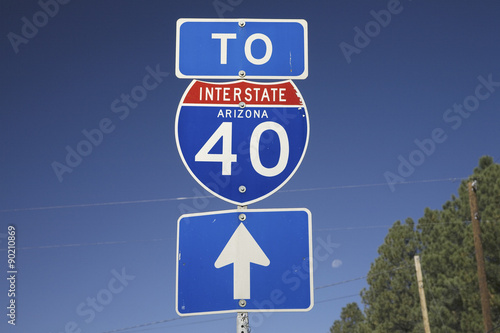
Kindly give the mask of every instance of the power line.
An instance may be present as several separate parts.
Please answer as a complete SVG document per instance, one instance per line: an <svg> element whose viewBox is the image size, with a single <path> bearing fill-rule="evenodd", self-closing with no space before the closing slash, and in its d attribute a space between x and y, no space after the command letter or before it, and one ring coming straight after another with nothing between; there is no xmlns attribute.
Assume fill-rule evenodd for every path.
<svg viewBox="0 0 500 333"><path fill-rule="evenodd" d="M315 231L330 231L349 230L355 230L366 229L385 228L389 228L393 226L394 225L369 225L365 226L352 227L332 228L323 228L312 230Z"/></svg>
<svg viewBox="0 0 500 333"><path fill-rule="evenodd" d="M375 183L371 184L347 185L334 186L330 187L321 187L304 189L284 190L279 192L293 192L310 191L323 190L346 189L359 188L372 187L387 186L387 183ZM399 182L395 185L403 185L423 183L440 182L454 182L458 180L465 180L469 177L456 177L454 178L435 179L427 180L423 180L409 181Z"/></svg>
<svg viewBox="0 0 500 333"><path fill-rule="evenodd" d="M168 326L168 330L169 329L177 327L193 325L197 325L206 323L211 322L227 320L233 320L235 319L233 315L229 316L231 317L227 316L223 318L211 319L210 319L195 321L197 322L181 323L177 324ZM154 328L142 328L134 329L130 331L127 330L127 332L140 332L158 329L160 329L156 327ZM188 317L186 317L180 317L177 319L184 319ZM109 333L107 332L102 332L105 333Z"/></svg>
<svg viewBox="0 0 500 333"><path fill-rule="evenodd" d="M177 317L174 318L148 323L118 329L110 331L102 332L105 333L111 333L128 331L134 329L140 329L133 332L144 331L147 329L141 329L145 327L158 324L169 322L176 320L182 319L187 317ZM330 284L325 285L314 288L314 290L317 290L326 288L355 281L363 279L367 277L366 275L351 279L337 282ZM341 299L357 296L360 294L351 294L353 295L348 295L324 300L316 302L316 304L328 302ZM392 269L380 272L375 275L379 275L387 272L391 272L402 269L407 268L412 266L412 264L402 266ZM211 321L234 319L233 318L225 318L209 320L186 324L186 325L190 325L203 323Z"/></svg>
<svg viewBox="0 0 500 333"><path fill-rule="evenodd" d="M62 205L47 206L5 209L0 210L0 213L5 213L29 211L50 210L72 208L79 208L103 206L126 205L132 204L151 203L177 201L213 198L210 194L205 196L176 197L168 198L148 199L140 200L120 201L82 204ZM281 190L276 193L290 193L294 192L317 191L345 189L363 188L370 187L387 186L387 183L377 183L373 184L345 185L299 189ZM399 185L438 182L454 182L458 180L464 180L469 178L463 177L456 177L454 178L435 179L427 180L421 180L400 182L396 183Z"/></svg>
<svg viewBox="0 0 500 333"><path fill-rule="evenodd" d="M227 317L214 319L203 320L194 322L177 324L177 325L168 326L168 328L172 328L176 327L201 324L218 321L227 320L234 320L234 316ZM141 327L133 328L132 327L126 328L122 328L117 330L102 332L105 333L111 333L127 331L130 332L139 332L146 331L154 329L159 329L157 328L144 328L144 327L153 325L155 323L147 323L151 325L136 325ZM329 302L342 299L350 298L355 297L360 295L358 294L350 294L352 295L347 295L323 300L315 302L315 305L318 304ZM183 319L187 317L180 317L176 319ZM167 321L161 321L157 323L169 322Z"/></svg>
<svg viewBox="0 0 500 333"><path fill-rule="evenodd" d="M333 283L321 286L314 288L315 290L322 289L346 283L357 281L368 277L368 275L364 275L366 276L362 276L346 280ZM372 275L373 276L375 276L390 272L392 272L403 269L406 269L414 266L411 263L406 265L393 268L393 269L384 270Z"/></svg>
<svg viewBox="0 0 500 333"><path fill-rule="evenodd" d="M89 243L83 243L65 244L43 245L39 246L23 247L16 247L16 250L22 250L45 249L57 248L76 247L88 246L105 245L114 245L131 243L150 242L157 242L175 239L172 237L170 238L151 239L147 240L136 240L114 241L109 241ZM7 249L0 248L0 252L3 251L7 251Z"/></svg>
<svg viewBox="0 0 500 333"><path fill-rule="evenodd" d="M22 208L8 209L0 210L0 213L11 212L29 211L46 210L60 209L67 208L77 208L92 207L101 206L124 205L131 204L150 203L159 202L176 201L192 199L210 198L212 196L195 196L191 197L181 197L171 198L149 199L143 200L123 201L107 202L99 203L77 204L69 205L47 206L36 207Z"/></svg>
<svg viewBox="0 0 500 333"><path fill-rule="evenodd" d="M114 330L102 332L105 333L109 333L122 332L128 330L150 326L164 323L182 319L184 317L175 317L177 318L172 318L164 320L157 321L143 324L141 324L129 327L116 329Z"/></svg>
<svg viewBox="0 0 500 333"><path fill-rule="evenodd" d="M108 245L115 245L131 243L142 242L159 242L168 240L172 240L175 238L172 237L168 238L164 238L144 240L136 240L114 241L109 241L90 243L57 244L26 247L20 247L15 249L19 250L50 249L51 248L79 247L85 246ZM366 226L353 227L335 228L323 228L312 230L315 232L329 231L350 230L375 229L373 228L389 228L394 225L368 225ZM434 224L461 223L463 224L472 222L468 221L463 221L460 220L456 221L448 221L432 222L428 222L428 224ZM481 221L481 223L498 223L499 221L484 220L486 221ZM0 248L0 252L8 250Z"/></svg>
<svg viewBox="0 0 500 333"><path fill-rule="evenodd" d="M146 327L159 324L166 323L186 318L187 317L176 317L168 319L153 322L127 327L121 328L109 331L101 332L104 333L111 333L122 332L127 331L132 332L147 331ZM203 323L223 320L234 319L233 317L229 317L225 318L222 318L207 320L200 321L172 326L173 327L188 325L202 324ZM316 302L316 304L328 302L341 299L357 296L359 296L357 293L352 295L348 295L324 300ZM336 284L345 283L359 279L359 278L351 280L343 281ZM317 290L324 287L318 287Z"/></svg>
<svg viewBox="0 0 500 333"><path fill-rule="evenodd" d="M350 295L342 296L339 297L331 298L315 302L315 304L318 304L332 301L337 300L348 298L359 296L359 294L354 294Z"/></svg>
<svg viewBox="0 0 500 333"><path fill-rule="evenodd" d="M366 225L364 226L352 227L330 228L323 228L315 229L314 231L318 232L325 231L329 231L350 230L368 229L383 228L389 228L393 226L394 225ZM448 221L430 222L426 222L425 226L426 225L450 224L454 223L461 224L469 224L472 222L468 220L462 221L464 220L456 220L454 221ZM497 223L500 221L485 220L480 222L482 223ZM415 225L419 227L419 224Z"/></svg>
<svg viewBox="0 0 500 333"><path fill-rule="evenodd" d="M314 288L314 290L317 290L326 288L338 285L355 281L363 279L367 277L366 275L364 276L358 277L351 279L338 282L337 282L330 284Z"/></svg>
<svg viewBox="0 0 500 333"><path fill-rule="evenodd" d="M170 322L177 320L187 318L185 317L177 317L173 318L154 322L137 325L134 326L121 328L109 331L101 332L104 333L112 333L128 331L129 332L139 332L149 330L152 328L145 328L153 325L160 324ZM191 325L202 324L204 323L225 320L234 320L233 316L230 317L205 320L188 323L171 326L168 328ZM359 296L359 294L351 294L353 295L348 295L322 300L314 303L317 304L329 302L333 301L352 297Z"/></svg>

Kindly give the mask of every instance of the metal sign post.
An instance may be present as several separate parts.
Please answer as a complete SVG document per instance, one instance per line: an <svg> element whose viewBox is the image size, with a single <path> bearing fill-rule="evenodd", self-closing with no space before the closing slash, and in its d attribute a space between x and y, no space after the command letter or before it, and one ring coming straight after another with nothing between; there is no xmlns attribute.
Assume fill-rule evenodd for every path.
<svg viewBox="0 0 500 333"><path fill-rule="evenodd" d="M237 333L249 333L249 322L248 313L244 312L239 312L237 315Z"/></svg>
<svg viewBox="0 0 500 333"><path fill-rule="evenodd" d="M238 312L237 315L237 328L236 333L249 333L249 320L248 313L246 312ZM247 206L237 206L237 210L243 211L247 209Z"/></svg>

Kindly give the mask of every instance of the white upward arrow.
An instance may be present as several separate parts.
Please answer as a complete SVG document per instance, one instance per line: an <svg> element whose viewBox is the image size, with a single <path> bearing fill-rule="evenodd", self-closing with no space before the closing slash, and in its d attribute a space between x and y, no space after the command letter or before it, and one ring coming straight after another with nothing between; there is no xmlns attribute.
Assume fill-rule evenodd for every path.
<svg viewBox="0 0 500 333"><path fill-rule="evenodd" d="M214 264L217 269L233 263L233 299L250 299L250 263L257 264L263 266L268 266L271 262L246 228L242 222L240 224L227 243L218 258Z"/></svg>

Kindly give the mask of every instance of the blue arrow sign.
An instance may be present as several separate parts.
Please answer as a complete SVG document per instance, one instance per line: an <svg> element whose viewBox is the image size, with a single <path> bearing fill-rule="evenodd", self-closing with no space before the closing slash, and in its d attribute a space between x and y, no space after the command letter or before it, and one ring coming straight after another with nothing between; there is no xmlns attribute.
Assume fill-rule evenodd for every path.
<svg viewBox="0 0 500 333"><path fill-rule="evenodd" d="M215 313L241 312L308 311L313 307L313 280L311 226L311 213L306 209L250 209L246 210L233 210L182 215L178 221L177 250L176 309L178 315L199 315Z"/></svg>
<svg viewBox="0 0 500 333"><path fill-rule="evenodd" d="M236 205L247 205L263 199L275 192L291 178L298 168L305 154L309 136L309 122L307 110L300 93L292 81L260 83L243 80L223 83L212 83L193 80L183 96L177 112L175 127L175 136L179 153L184 164L190 173L207 191L220 198Z"/></svg>
<svg viewBox="0 0 500 333"><path fill-rule="evenodd" d="M236 19L178 19L177 24L176 53L176 75L180 78L238 78L297 79L305 79L308 74L307 35L307 24L306 20Z"/></svg>

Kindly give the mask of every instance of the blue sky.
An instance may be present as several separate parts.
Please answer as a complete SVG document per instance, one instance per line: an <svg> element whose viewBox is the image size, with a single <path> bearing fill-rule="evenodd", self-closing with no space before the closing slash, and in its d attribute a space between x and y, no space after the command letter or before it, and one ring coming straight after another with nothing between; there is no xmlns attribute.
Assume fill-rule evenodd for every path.
<svg viewBox="0 0 500 333"><path fill-rule="evenodd" d="M347 302L360 301L359 292L366 284L364 279L390 224L411 217L418 220L426 206L437 209L456 192L460 179L469 175L483 154L499 159L500 57L500 5L490 1L259 1L242 0L194 1L4 1L0 3L2 38L0 135L1 139L0 274L7 277L7 227L16 226L16 327L7 324L8 280L0 279L1 332L111 332L130 327L126 332L191 332L195 330L234 332L235 314L178 317L174 309L175 281L176 221L182 213L231 209L235 206L207 194L186 171L175 145L174 124L177 106L190 80L175 77L175 27L178 18L247 18L306 19L309 29L309 77L295 82L305 100L310 118L310 141L303 163L284 188L249 208L308 208L313 216L313 246L329 253L314 263L314 287L316 304L309 313L251 314L250 322L256 332L326 332ZM97 127L103 133L97 145L85 146L87 156L66 162L66 155ZM138 102L122 99L142 85L147 74L156 79L148 81L151 90ZM72 169L58 176L53 167L55 161ZM388 178L403 184L388 185ZM92 298L103 301L92 305Z"/></svg>

